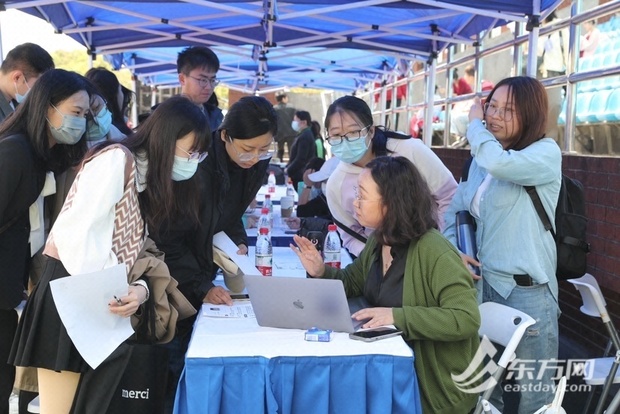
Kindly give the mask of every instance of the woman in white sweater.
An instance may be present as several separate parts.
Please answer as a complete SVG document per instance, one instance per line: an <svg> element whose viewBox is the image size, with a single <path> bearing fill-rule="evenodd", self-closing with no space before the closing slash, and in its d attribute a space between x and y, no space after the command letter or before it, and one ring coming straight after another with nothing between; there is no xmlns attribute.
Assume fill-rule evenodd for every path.
<svg viewBox="0 0 620 414"><path fill-rule="evenodd" d="M81 375L91 369L74 345L59 314L51 293L50 282L57 279L95 272L123 263L128 271L136 260L146 238L148 225L152 227L172 215L185 214L198 220L199 194L197 184L192 178L200 161L205 159L210 141L210 133L204 113L185 97L173 97L161 104L136 132L121 143L106 142L93 148L84 160L68 194L62 209L51 230L43 252L46 257L42 276L24 310L10 356L10 362L18 366L36 367L38 372L41 412L56 414L69 413ZM107 307L96 301L94 291L92 305L123 317L129 317L138 311L149 296L148 284L142 279L128 286L126 294L109 300ZM185 192L173 191L173 181L184 181ZM83 107L88 108L88 97L85 95Z"/></svg>
<svg viewBox="0 0 620 414"><path fill-rule="evenodd" d="M436 205L436 218L440 229L443 229L443 213L450 203L457 187L454 177L438 157L420 140L373 125L372 112L364 100L353 96L344 96L333 102L328 109L325 124L332 153L342 161L331 175L327 183L327 199L330 211L338 227L344 245L352 255L358 256L364 247L366 238L374 229L362 226L355 217L353 204L358 176L370 161L379 156L403 156L412 161L428 184Z"/></svg>

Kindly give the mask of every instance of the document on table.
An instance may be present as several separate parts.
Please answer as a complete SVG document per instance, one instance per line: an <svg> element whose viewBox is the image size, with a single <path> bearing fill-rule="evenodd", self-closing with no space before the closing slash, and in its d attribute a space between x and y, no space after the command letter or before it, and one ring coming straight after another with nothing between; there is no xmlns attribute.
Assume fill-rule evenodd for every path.
<svg viewBox="0 0 620 414"><path fill-rule="evenodd" d="M125 318L112 313L108 310L108 303L115 296L119 297L126 296L128 287L126 268L123 263L100 271L81 275L74 275L51 281L50 285L53 298L61 320L77 350L87 363L95 370L118 346L134 333L129 318Z"/></svg>
<svg viewBox="0 0 620 414"><path fill-rule="evenodd" d="M232 306L207 303L202 307L204 316L223 318L256 318L249 298L244 300L234 300Z"/></svg>
<svg viewBox="0 0 620 414"><path fill-rule="evenodd" d="M244 275L253 276L261 276L261 274L256 267L253 259L245 255L238 255L237 252L239 249L237 245L223 232L219 232L213 236L213 245L226 253L230 258L241 270Z"/></svg>

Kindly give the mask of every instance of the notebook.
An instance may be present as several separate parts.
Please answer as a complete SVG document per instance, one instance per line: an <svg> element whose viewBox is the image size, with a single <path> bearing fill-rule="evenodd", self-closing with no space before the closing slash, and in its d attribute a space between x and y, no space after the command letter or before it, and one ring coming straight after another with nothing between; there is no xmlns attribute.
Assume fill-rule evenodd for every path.
<svg viewBox="0 0 620 414"><path fill-rule="evenodd" d="M351 333L360 327L365 321L357 321L351 318L351 313L344 289L342 281L333 279L323 279L280 277L244 276L245 283L257 321L260 326L299 329L308 329L313 327L335 331Z"/></svg>

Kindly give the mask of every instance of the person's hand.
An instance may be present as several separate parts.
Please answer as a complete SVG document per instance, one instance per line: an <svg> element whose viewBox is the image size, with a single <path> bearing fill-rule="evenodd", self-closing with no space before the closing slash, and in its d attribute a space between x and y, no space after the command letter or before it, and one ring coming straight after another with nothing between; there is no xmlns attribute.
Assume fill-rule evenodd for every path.
<svg viewBox="0 0 620 414"><path fill-rule="evenodd" d="M111 312L122 317L129 317L136 313L139 308L141 303L146 299L146 290L141 286L129 286L127 295L119 297L120 303L115 299L109 300L108 307Z"/></svg>
<svg viewBox="0 0 620 414"><path fill-rule="evenodd" d="M247 255L248 253L248 247L244 244L239 244L238 247L237 255Z"/></svg>
<svg viewBox="0 0 620 414"><path fill-rule="evenodd" d="M466 268L468 269L474 280L478 280L482 279L482 277L475 274L473 270L472 271L472 266L475 266L480 267L481 265L482 264L470 256L467 255L463 253L460 253L461 258Z"/></svg>
<svg viewBox="0 0 620 414"><path fill-rule="evenodd" d="M311 174L315 172L315 170L313 169L306 169L303 174L303 181L306 186L313 186L314 184L314 182L308 178L309 174Z"/></svg>
<svg viewBox="0 0 620 414"><path fill-rule="evenodd" d="M230 306L234 305L232 299L228 291L222 287L218 286L214 286L209 290L207 294L203 300L203 302L207 303L218 304L224 304Z"/></svg>
<svg viewBox="0 0 620 414"><path fill-rule="evenodd" d="M90 111L94 119L97 115L98 115L102 108L106 106L105 100L99 95L97 94L93 94L90 99Z"/></svg>
<svg viewBox="0 0 620 414"><path fill-rule="evenodd" d="M259 218L260 217L252 214L250 214L245 216L245 228L249 228L248 229L252 228L256 228Z"/></svg>
<svg viewBox="0 0 620 414"><path fill-rule="evenodd" d="M290 244L291 249L296 253L307 273L313 277L322 277L325 272L325 266L321 254L313 243L306 238L294 234L293 238L296 245Z"/></svg>
<svg viewBox="0 0 620 414"><path fill-rule="evenodd" d="M293 230L297 230L300 228L301 224L301 218L297 217L283 217L282 220L286 223L289 228Z"/></svg>
<svg viewBox="0 0 620 414"><path fill-rule="evenodd" d="M394 320L392 312L392 308L378 307L374 307L370 308L365 308L356 312L351 316L356 320L364 320L368 319L369 320L360 327L364 328L373 328L381 326L390 325L394 325Z"/></svg>
<svg viewBox="0 0 620 414"><path fill-rule="evenodd" d="M470 122L476 119L482 120L484 117L484 113L480 97L474 97L474 102L470 108L469 115L469 120Z"/></svg>

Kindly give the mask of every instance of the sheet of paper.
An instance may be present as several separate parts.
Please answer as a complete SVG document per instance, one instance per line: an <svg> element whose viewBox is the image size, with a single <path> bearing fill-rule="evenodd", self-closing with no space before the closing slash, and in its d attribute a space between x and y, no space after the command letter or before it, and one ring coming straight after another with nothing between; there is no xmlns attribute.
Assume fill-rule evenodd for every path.
<svg viewBox="0 0 620 414"><path fill-rule="evenodd" d="M82 275L74 275L55 280L50 282L51 292L61 320L78 351L87 363L94 369L98 366L123 342L134 333L129 318L124 318L111 313L108 308L108 303L115 296L120 297L126 295L128 286L126 268L123 263L100 271Z"/></svg>
<svg viewBox="0 0 620 414"><path fill-rule="evenodd" d="M218 305L209 303L205 303L202 309L204 316L223 318L256 318L250 301L251 300L247 299L245 300L234 300L232 306L224 305Z"/></svg>
<svg viewBox="0 0 620 414"><path fill-rule="evenodd" d="M223 231L218 233L213 236L213 244L227 254L235 263L240 268L244 275L251 275L260 276L261 274L256 267L253 259L245 255L239 255L236 253L239 249L229 237Z"/></svg>

